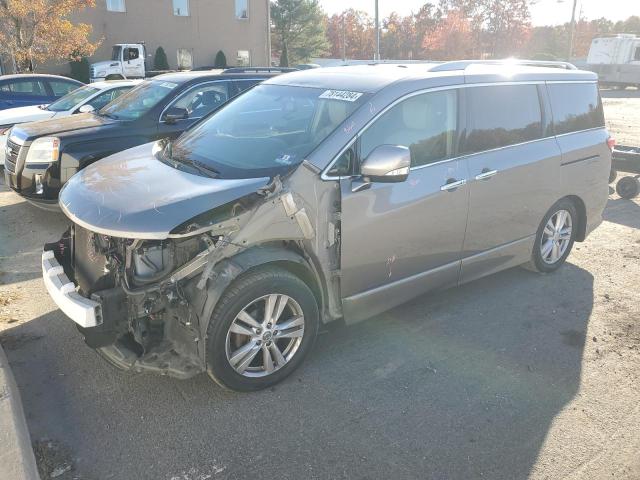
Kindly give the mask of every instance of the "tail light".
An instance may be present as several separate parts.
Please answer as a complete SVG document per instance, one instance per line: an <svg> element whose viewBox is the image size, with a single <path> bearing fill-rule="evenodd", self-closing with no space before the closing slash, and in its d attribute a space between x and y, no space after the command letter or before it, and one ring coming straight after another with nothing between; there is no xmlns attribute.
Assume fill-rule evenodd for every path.
<svg viewBox="0 0 640 480"><path fill-rule="evenodd" d="M607 141L607 145L611 151L613 151L616 144L616 142L614 138L612 137L608 137Z"/></svg>

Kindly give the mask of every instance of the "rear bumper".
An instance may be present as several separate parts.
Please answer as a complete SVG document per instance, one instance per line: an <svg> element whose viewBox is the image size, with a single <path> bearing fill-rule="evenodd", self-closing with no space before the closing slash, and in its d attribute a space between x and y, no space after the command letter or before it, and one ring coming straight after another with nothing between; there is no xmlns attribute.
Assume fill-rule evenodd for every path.
<svg viewBox="0 0 640 480"><path fill-rule="evenodd" d="M71 319L80 326L84 328L95 327L102 323L102 312L100 303L82 296L76 291L76 286L72 283L64 272L64 270L56 258L53 251L43 251L42 256L42 261L43 281L48 292L58 307Z"/></svg>

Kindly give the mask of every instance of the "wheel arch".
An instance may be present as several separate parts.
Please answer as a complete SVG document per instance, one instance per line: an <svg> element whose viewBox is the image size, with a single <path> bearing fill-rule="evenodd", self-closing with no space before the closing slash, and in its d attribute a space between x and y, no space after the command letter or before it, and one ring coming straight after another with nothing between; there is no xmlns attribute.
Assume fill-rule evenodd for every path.
<svg viewBox="0 0 640 480"><path fill-rule="evenodd" d="M317 302L319 311L321 312L324 304L324 294L325 292L321 278L311 261L307 260L303 254L291 246L267 244L254 247L242 252L231 258L231 260L240 265L242 270L236 278L240 276L245 275L256 269L268 266L277 266L293 274L302 280L312 291Z"/></svg>
<svg viewBox="0 0 640 480"><path fill-rule="evenodd" d="M568 200L573 203L578 215L578 223L575 240L579 242L584 241L586 237L587 217L586 210L586 206L583 200L579 196L575 195L568 195L559 200Z"/></svg>
<svg viewBox="0 0 640 480"><path fill-rule="evenodd" d="M235 255L224 259L217 263L213 270L208 286L201 292L196 286L199 277L195 278L187 289L191 293L191 297L200 317L200 330L204 336L216 305L224 292L234 281L260 268L271 266L276 266L293 274L302 280L311 290L317 302L319 312L323 311L326 292L323 281L311 261L306 258L302 252L289 245L282 243L253 246ZM322 322L322 313L320 317Z"/></svg>

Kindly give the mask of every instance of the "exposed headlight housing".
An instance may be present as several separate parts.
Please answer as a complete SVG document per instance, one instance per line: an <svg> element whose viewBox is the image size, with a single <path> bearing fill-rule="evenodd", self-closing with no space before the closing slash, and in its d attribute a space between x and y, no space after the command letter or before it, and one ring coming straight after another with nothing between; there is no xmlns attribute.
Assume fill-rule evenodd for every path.
<svg viewBox="0 0 640 480"><path fill-rule="evenodd" d="M57 161L59 157L59 139L55 137L44 137L35 140L29 147L25 163L52 163Z"/></svg>

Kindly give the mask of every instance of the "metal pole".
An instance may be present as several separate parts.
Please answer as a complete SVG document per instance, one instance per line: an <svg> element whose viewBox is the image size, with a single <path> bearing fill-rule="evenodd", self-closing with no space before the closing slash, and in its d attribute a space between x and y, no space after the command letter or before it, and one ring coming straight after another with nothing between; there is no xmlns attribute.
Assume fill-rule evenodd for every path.
<svg viewBox="0 0 640 480"><path fill-rule="evenodd" d="M575 11L576 13L577 0L574 0L573 3L572 14L570 28L569 46L568 49L567 61L571 61L573 50L574 39L575 25Z"/></svg>
<svg viewBox="0 0 640 480"><path fill-rule="evenodd" d="M342 14L342 58L343 62L346 61L346 37L345 24L344 11Z"/></svg>
<svg viewBox="0 0 640 480"><path fill-rule="evenodd" d="M272 58L271 33L271 25L270 4L270 0L265 0L267 7L267 40L266 44L267 50L267 62L266 66L271 68Z"/></svg>
<svg viewBox="0 0 640 480"><path fill-rule="evenodd" d="M379 21L379 17L378 0L375 0L375 24L376 46L376 50L374 56L374 60L380 61L380 36Z"/></svg>

